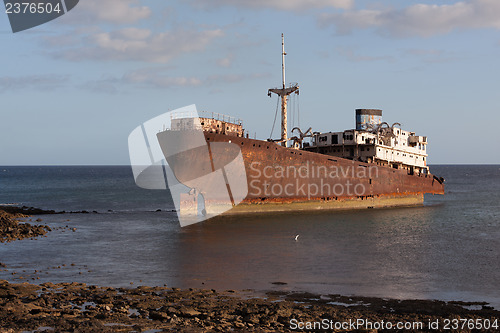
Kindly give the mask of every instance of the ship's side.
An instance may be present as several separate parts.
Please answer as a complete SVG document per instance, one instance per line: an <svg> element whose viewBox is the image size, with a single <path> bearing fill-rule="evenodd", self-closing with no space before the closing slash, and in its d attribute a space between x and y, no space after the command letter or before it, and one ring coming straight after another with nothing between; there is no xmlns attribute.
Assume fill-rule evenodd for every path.
<svg viewBox="0 0 500 333"><path fill-rule="evenodd" d="M409 175L406 170L397 170L393 168L328 156L321 154L281 147L273 143L259 140L239 138L230 141L240 146L245 164L249 195L234 211L253 211L257 210L274 211L381 207L422 204L424 193L443 194L444 188L441 182L429 174ZM227 142L228 138L220 134L206 133L207 142Z"/></svg>
<svg viewBox="0 0 500 333"><path fill-rule="evenodd" d="M417 205L422 204L424 193L444 194L444 187L442 181L429 173L408 174L408 170L346 159L314 152L283 147L275 143L212 131L203 131L208 150L191 149L173 154L169 151L169 145L173 140L185 142L190 140L196 135L196 131L188 130L163 131L157 135L165 156L170 156L167 160L175 175L180 179L194 179L197 175L188 174L193 170L203 173L215 172L217 167L230 163L235 157L235 151L240 151L243 158L248 194L241 202L226 213L246 213L251 212L343 209ZM227 145L222 149L214 149L217 145L222 143Z"/></svg>

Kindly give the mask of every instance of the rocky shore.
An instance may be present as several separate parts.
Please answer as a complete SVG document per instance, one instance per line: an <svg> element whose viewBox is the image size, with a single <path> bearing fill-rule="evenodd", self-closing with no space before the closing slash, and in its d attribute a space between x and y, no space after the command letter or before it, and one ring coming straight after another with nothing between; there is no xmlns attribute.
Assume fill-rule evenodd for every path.
<svg viewBox="0 0 500 333"><path fill-rule="evenodd" d="M0 207L0 242L9 242L26 238L32 238L44 235L49 231L51 231L51 227L44 225L34 225L22 221L29 217L29 216L16 211L11 211L5 210ZM38 218L37 222L42 222Z"/></svg>
<svg viewBox="0 0 500 333"><path fill-rule="evenodd" d="M12 284L6 281L0 281L0 326L7 332L46 330L52 327L55 331L76 332L140 332L147 331L162 332L226 332L230 331L253 332L274 332L317 331L303 326L301 331L297 325L327 320L333 324L361 319L371 322L409 323L420 322L426 326L431 322L440 322L440 327L436 330L425 328L404 330L408 332L427 331L450 331L443 328L446 319L488 320L492 322L496 318L500 318L500 312L488 307L482 303L470 303L410 300L406 301L342 296L338 295L321 296L307 293L268 293L266 297L253 297L251 291L244 292L205 290L180 290L176 288L159 287L113 288L92 286L76 283ZM386 331L363 327L354 329L348 328L328 331L347 332L367 332ZM466 329L459 332L472 331Z"/></svg>
<svg viewBox="0 0 500 333"><path fill-rule="evenodd" d="M79 211L59 211L42 209L34 207L23 206L7 205L0 205L0 210L11 214L32 215L44 215L67 214L89 214L90 212L85 210ZM98 213L96 210L91 213Z"/></svg>

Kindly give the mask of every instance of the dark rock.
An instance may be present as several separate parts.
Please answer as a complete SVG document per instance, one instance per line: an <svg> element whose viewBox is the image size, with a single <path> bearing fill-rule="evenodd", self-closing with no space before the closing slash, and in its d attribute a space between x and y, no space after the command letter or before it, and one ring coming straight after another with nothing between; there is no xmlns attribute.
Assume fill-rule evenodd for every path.
<svg viewBox="0 0 500 333"><path fill-rule="evenodd" d="M12 213L4 210L0 210L0 242L8 242L25 238L31 238L43 235L47 233L51 229L47 226L37 225L32 225L28 223L24 223L20 220L28 216L16 212ZM9 206L8 206L10 208L14 208Z"/></svg>
<svg viewBox="0 0 500 333"><path fill-rule="evenodd" d="M149 313L149 318L153 320L166 321L164 320L170 319L170 317L167 313L163 312L156 311L152 311L150 312Z"/></svg>

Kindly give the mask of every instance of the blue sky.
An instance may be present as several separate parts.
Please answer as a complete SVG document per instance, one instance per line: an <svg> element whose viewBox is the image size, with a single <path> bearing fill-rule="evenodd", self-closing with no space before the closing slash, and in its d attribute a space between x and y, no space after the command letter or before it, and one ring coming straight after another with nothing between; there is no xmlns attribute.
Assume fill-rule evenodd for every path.
<svg viewBox="0 0 500 333"><path fill-rule="evenodd" d="M500 163L498 128L500 121L500 0L435 1L293 0L188 0L184 1L136 0L81 0L79 5L61 18L29 30L12 34L6 14L0 14L1 67L0 74L0 165L129 164L127 138L133 129L145 121L170 110L195 103L199 109L240 117L250 135L263 139L269 138L277 99L267 97L267 89L280 85L281 33L285 33L287 57L287 81L300 83L300 126L318 131L344 130L354 127L354 109L359 108L380 108L387 123L400 122L404 128L429 137L429 163Z"/></svg>

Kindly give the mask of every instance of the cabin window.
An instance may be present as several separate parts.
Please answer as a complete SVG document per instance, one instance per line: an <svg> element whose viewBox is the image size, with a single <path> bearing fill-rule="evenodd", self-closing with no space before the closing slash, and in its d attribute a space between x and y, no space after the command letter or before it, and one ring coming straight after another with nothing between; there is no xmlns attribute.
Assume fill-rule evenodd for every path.
<svg viewBox="0 0 500 333"><path fill-rule="evenodd" d="M345 134L345 132L343 136L344 140L353 140L353 134Z"/></svg>

